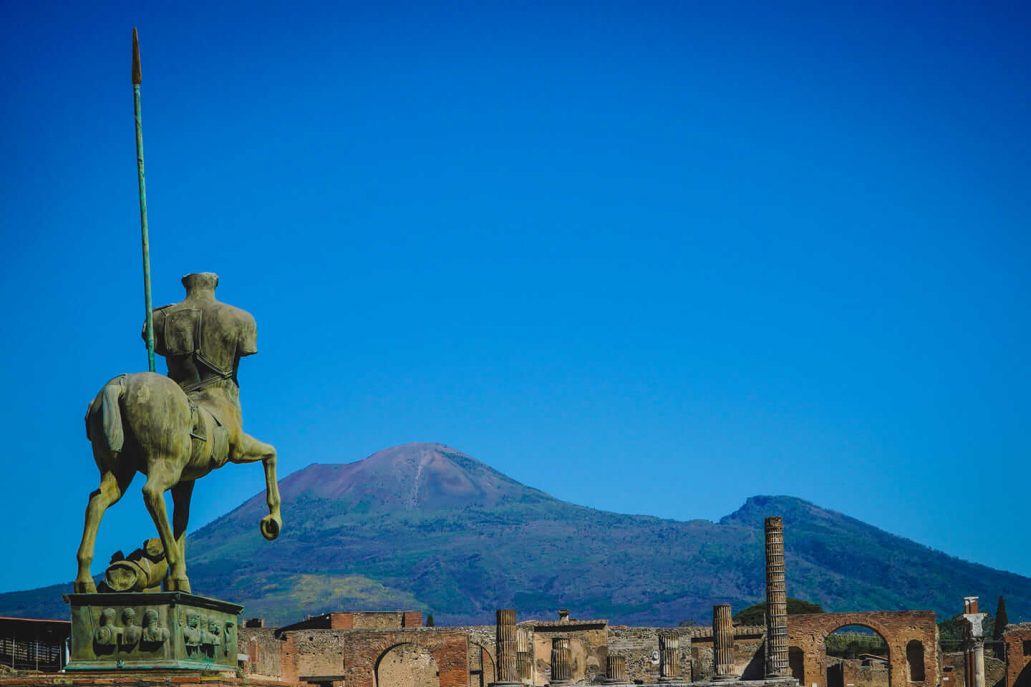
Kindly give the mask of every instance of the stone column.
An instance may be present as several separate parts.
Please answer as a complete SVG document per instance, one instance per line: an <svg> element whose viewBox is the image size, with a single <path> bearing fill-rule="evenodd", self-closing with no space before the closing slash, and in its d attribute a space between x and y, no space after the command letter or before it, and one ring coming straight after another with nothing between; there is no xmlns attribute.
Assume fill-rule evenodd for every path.
<svg viewBox="0 0 1031 687"><path fill-rule="evenodd" d="M571 680L571 652L568 638L561 638L555 637L552 641L551 664L551 674L550 685L556 685L570 684Z"/></svg>
<svg viewBox="0 0 1031 687"><path fill-rule="evenodd" d="M513 609L501 609L496 611L496 654L497 680L494 685L520 685L517 670L517 658L516 654L517 644L516 611Z"/></svg>
<svg viewBox="0 0 1031 687"><path fill-rule="evenodd" d="M985 687L985 681L986 677L985 668L984 641L983 637L975 641L974 648L974 682L972 687Z"/></svg>
<svg viewBox="0 0 1031 687"><path fill-rule="evenodd" d="M660 658L660 682L680 682L679 641L679 633L672 630L662 630L658 635Z"/></svg>
<svg viewBox="0 0 1031 687"><path fill-rule="evenodd" d="M524 627L517 627L517 639L516 652L517 672L520 681L525 684L533 684L533 653L528 629Z"/></svg>
<svg viewBox="0 0 1031 687"><path fill-rule="evenodd" d="M605 682L614 685L628 685L626 657L619 654L609 654L607 658L606 669L606 677Z"/></svg>
<svg viewBox="0 0 1031 687"><path fill-rule="evenodd" d="M766 677L790 677L787 640L787 601L784 551L783 522L781 517L767 517L765 521L766 589Z"/></svg>
<svg viewBox="0 0 1031 687"><path fill-rule="evenodd" d="M964 658L965 676L967 680L967 687L985 687L985 671L983 622L987 614L979 611L978 597L964 597L964 612L963 616L966 622L964 634Z"/></svg>
<svg viewBox="0 0 1031 687"><path fill-rule="evenodd" d="M730 604L725 604L713 606L713 621L712 628L713 634L714 680L721 681L736 680L734 661L734 630Z"/></svg>

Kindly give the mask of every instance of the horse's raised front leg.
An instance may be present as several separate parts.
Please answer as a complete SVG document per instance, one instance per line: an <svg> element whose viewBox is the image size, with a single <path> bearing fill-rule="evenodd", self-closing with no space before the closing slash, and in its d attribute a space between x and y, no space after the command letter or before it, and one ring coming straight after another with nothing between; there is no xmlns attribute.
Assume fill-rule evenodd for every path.
<svg viewBox="0 0 1031 687"><path fill-rule="evenodd" d="M101 520L107 508L118 501L131 481L134 472L130 472L127 477L118 476L112 471L102 472L99 489L91 493L86 510L83 535L77 554L78 570L73 589L77 593L93 593L97 591L90 569L94 553L95 542Z"/></svg>
<svg viewBox="0 0 1031 687"><path fill-rule="evenodd" d="M247 434L243 434L242 439L230 457L230 461L234 463L248 463L262 460L266 484L266 497L269 515L262 518L260 522L260 529L263 536L268 540L273 540L278 537L282 527L282 519L280 509L280 498L276 476L276 449L269 444L262 442Z"/></svg>
<svg viewBox="0 0 1031 687"><path fill-rule="evenodd" d="M190 586L187 578L185 561L168 520L163 493L176 485L179 475L173 475L161 462L152 462L149 467L147 481L142 490L145 503L160 536L170 570L167 585L168 591L177 591L190 592Z"/></svg>
<svg viewBox="0 0 1031 687"><path fill-rule="evenodd" d="M186 534L189 518L192 494L195 482L191 480L182 482L172 487L171 492L173 503L173 517L172 521L173 533L181 555L184 561L186 556L185 548Z"/></svg>

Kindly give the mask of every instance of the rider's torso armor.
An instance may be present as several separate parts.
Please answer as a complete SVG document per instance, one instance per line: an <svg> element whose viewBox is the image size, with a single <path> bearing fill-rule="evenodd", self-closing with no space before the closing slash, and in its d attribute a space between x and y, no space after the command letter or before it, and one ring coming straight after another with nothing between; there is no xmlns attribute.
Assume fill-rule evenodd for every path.
<svg viewBox="0 0 1031 687"><path fill-rule="evenodd" d="M155 352L166 358L169 377L178 383L187 394L191 410L195 460L207 455L212 462L206 469L220 466L228 457L233 437L241 431L237 373L240 358L257 352L255 319L248 312L210 298L188 296L184 301L157 309L153 314Z"/></svg>
<svg viewBox="0 0 1031 687"><path fill-rule="evenodd" d="M244 310L217 301L188 298L181 302L154 310L154 327L155 351L166 358L168 365L168 375L188 392L203 388L214 383L230 381L237 386L237 370L240 357L257 353L255 319Z"/></svg>

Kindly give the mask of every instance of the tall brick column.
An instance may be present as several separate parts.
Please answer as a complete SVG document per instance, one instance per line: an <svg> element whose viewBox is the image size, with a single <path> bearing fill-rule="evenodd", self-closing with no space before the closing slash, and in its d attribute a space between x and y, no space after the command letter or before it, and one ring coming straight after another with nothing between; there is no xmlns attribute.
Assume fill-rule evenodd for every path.
<svg viewBox="0 0 1031 687"><path fill-rule="evenodd" d="M533 684L533 653L528 629L525 627L517 627L517 640L516 653L517 671L519 679L523 684Z"/></svg>
<svg viewBox="0 0 1031 687"><path fill-rule="evenodd" d="M520 685L517 670L517 640L516 611L512 609L498 609L496 613L496 653L497 681L492 683L499 686L507 686Z"/></svg>
<svg viewBox="0 0 1031 687"><path fill-rule="evenodd" d="M789 677L787 633L787 602L784 549L783 522L781 517L767 517L765 521L766 589L766 677Z"/></svg>
<svg viewBox="0 0 1031 687"><path fill-rule="evenodd" d="M607 658L606 669L606 676L605 683L615 685L626 685L630 684L627 678L627 670L626 657L623 655L610 653Z"/></svg>
<svg viewBox="0 0 1031 687"><path fill-rule="evenodd" d="M568 638L561 638L555 637L552 641L551 664L551 674L550 685L561 685L571 683L571 652Z"/></svg>
<svg viewBox="0 0 1031 687"><path fill-rule="evenodd" d="M679 633L673 630L663 630L658 633L660 660L660 682L680 682L679 642Z"/></svg>
<svg viewBox="0 0 1031 687"><path fill-rule="evenodd" d="M712 625L714 652L714 680L723 681L736 679L734 667L734 630L730 604L721 604L713 607L713 621Z"/></svg>

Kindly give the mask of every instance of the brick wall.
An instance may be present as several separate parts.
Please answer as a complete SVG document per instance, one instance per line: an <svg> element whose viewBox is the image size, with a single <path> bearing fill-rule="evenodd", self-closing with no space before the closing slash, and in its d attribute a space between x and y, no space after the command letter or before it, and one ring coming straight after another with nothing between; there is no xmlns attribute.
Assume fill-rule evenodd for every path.
<svg viewBox="0 0 1031 687"><path fill-rule="evenodd" d="M466 634L451 630L420 628L393 630L356 629L349 630L323 630L311 629L288 631L282 634L281 651L282 676L289 680L303 680L315 678L333 679L350 687L373 687L378 664L385 656L392 670L423 651L428 654L439 677L440 687L467 687L468 675L468 642ZM395 656L391 651L406 653L406 656Z"/></svg>
<svg viewBox="0 0 1031 687"><path fill-rule="evenodd" d="M302 621L280 628L280 632L309 629L332 629L336 630L363 629L385 630L407 628L416 628L422 626L422 613L418 611L399 611L371 612L354 611L350 612L334 612L310 617Z"/></svg>
<svg viewBox="0 0 1031 687"><path fill-rule="evenodd" d="M489 626L477 626L449 627L448 629L465 634L468 642L468 654L467 663L469 672L468 681L469 687L485 687L496 680L496 626Z"/></svg>
<svg viewBox="0 0 1031 687"><path fill-rule="evenodd" d="M1031 687L1031 623L1010 624L1004 629L1003 638L1006 649L1006 687Z"/></svg>
<svg viewBox="0 0 1031 687"><path fill-rule="evenodd" d="M852 625L862 626L878 632L888 645L890 680L892 685L911 685L933 687L939 684L939 665L938 632L935 614L931 611L873 612L807 614L791 615L788 619L788 641L792 670L803 685L827 687L825 637L841 627ZM907 652L911 641L922 647L924 681L912 681Z"/></svg>
<svg viewBox="0 0 1031 687"><path fill-rule="evenodd" d="M243 670L248 674L276 679L282 674L281 654L282 650L282 641L275 636L275 630L271 628L250 628L240 627L238 636L239 648L240 653L245 653L249 656Z"/></svg>

